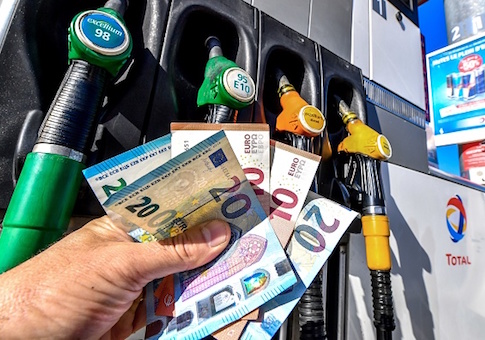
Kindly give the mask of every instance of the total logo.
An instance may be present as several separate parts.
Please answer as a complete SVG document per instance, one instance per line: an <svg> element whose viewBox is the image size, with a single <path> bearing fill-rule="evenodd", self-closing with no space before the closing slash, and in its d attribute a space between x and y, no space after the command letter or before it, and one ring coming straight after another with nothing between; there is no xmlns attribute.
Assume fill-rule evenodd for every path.
<svg viewBox="0 0 485 340"><path fill-rule="evenodd" d="M447 204L446 216L446 220L449 233L452 241L456 243L463 239L465 235L466 230L467 226L467 220L466 213L461 197L457 195L449 200Z"/></svg>
<svg viewBox="0 0 485 340"><path fill-rule="evenodd" d="M460 196L457 195L449 200L447 204L446 215L447 228L453 243L457 243L464 238L467 227L467 219L466 212L464 207L463 202ZM447 261L448 266L466 265L471 265L471 262L468 256L459 255L455 255L448 253L446 255Z"/></svg>

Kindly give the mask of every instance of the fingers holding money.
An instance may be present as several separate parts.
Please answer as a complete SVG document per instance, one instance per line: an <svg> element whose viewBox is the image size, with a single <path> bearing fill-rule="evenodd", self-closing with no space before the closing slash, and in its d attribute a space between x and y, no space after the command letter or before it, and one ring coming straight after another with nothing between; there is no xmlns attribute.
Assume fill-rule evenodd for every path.
<svg viewBox="0 0 485 340"><path fill-rule="evenodd" d="M226 247L230 239L230 229L227 222L220 220L213 220L199 224L189 229L185 232L174 237L155 242L151 242L143 244L137 244L139 255L137 255L136 265L139 271L144 271L143 276L148 280L164 277L173 273L186 271L198 267L207 263L217 257Z"/></svg>

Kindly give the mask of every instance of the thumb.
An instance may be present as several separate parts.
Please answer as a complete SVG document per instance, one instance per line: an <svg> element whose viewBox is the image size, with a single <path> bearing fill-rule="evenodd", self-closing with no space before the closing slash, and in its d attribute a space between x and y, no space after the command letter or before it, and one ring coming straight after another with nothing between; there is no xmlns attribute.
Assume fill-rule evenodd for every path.
<svg viewBox="0 0 485 340"><path fill-rule="evenodd" d="M227 222L220 220L211 220L189 229L183 233L170 238L155 242L137 244L138 250L135 267L137 267L140 275L150 281L154 279L164 277L171 274L186 271L200 266L209 262L218 256L226 247L230 239L230 229Z"/></svg>

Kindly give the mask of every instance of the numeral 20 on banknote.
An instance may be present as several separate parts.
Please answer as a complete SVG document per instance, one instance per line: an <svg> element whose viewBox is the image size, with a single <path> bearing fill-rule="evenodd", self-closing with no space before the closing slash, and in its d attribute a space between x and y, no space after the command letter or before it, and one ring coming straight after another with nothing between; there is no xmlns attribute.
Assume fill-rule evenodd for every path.
<svg viewBox="0 0 485 340"><path fill-rule="evenodd" d="M172 230L172 236L174 232L173 228L177 228L176 233L185 231L188 228L182 212L178 212L172 208L158 213L151 217L147 222L147 226L153 228L158 228L157 232L163 234L166 229ZM224 217L230 220L234 220L247 213L251 207L251 200L249 196L243 193L236 193L227 197L221 205L221 212ZM146 218L159 211L160 205L156 203L149 196L142 196L136 204L127 205L125 209L140 218ZM230 177L234 181L234 185L224 188L213 188L208 191L216 202L221 202L223 195L236 192L240 189L241 183L240 179L236 176Z"/></svg>
<svg viewBox="0 0 485 340"><path fill-rule="evenodd" d="M325 239L322 234L318 232L318 230L306 224L300 224L296 226L294 233L294 237L297 242L306 249L313 252L320 252L324 250L326 245ZM312 216L314 216L319 227L323 232L328 233L332 233L338 228L340 224L339 220L335 218L332 225L327 225L323 219L319 206L313 205L307 212L303 218L305 221L309 221Z"/></svg>

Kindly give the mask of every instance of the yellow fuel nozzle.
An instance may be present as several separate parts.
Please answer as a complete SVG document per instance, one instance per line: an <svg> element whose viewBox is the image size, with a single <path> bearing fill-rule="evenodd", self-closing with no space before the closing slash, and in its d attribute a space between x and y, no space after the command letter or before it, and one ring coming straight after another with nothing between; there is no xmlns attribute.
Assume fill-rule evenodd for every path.
<svg viewBox="0 0 485 340"><path fill-rule="evenodd" d="M310 138L319 136L323 131L325 127L325 119L321 111L314 106L310 105L304 100L290 83L285 75L282 75L279 81L278 93L283 111L278 115L276 123L276 131L292 133L296 135L305 136Z"/></svg>
<svg viewBox="0 0 485 340"><path fill-rule="evenodd" d="M357 153L365 155L378 160L388 160L392 154L392 149L389 140L383 135L379 133L362 122L358 117L356 113L352 112L345 102L335 95L338 102L339 113L346 128L349 134L338 146L338 152L343 152L356 154Z"/></svg>

